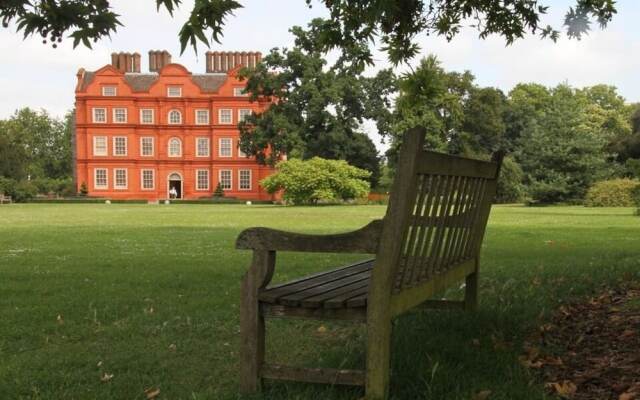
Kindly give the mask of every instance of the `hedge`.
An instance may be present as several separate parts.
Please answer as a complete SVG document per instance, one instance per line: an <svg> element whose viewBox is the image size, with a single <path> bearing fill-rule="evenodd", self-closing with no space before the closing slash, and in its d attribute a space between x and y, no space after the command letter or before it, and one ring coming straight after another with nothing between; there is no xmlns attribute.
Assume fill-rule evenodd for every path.
<svg viewBox="0 0 640 400"><path fill-rule="evenodd" d="M634 200L634 192L640 185L640 181L624 178L622 179L615 179L597 182L588 190L585 199L585 205L591 207L631 207L638 204Z"/></svg>

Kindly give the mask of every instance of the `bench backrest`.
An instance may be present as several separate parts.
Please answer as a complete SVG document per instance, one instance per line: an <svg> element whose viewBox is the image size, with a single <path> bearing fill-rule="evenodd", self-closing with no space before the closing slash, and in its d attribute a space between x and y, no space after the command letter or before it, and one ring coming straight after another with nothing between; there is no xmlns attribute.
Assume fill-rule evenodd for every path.
<svg viewBox="0 0 640 400"><path fill-rule="evenodd" d="M417 128L407 132L399 157L398 167L391 193L376 263L380 268L374 268L374 281L388 280L389 285L381 285L396 294L416 286L465 262L478 256L493 199L495 195L501 160L501 155L490 162L459 157L424 150L425 129Z"/></svg>

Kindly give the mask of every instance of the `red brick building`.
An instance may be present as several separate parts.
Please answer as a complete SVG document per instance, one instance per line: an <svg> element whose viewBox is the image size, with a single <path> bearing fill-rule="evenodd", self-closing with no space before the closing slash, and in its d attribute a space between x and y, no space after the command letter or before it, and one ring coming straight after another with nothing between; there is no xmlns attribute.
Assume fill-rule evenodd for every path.
<svg viewBox="0 0 640 400"><path fill-rule="evenodd" d="M237 124L244 116L267 107L268 103L250 102L243 92L244 85L236 76L241 66L253 67L260 59L260 52L207 52L206 73L192 73L180 64L173 64L167 51L150 51L149 56L149 73L140 73L141 59L138 53L113 53L111 64L92 72L81 69L77 72L76 103L76 178L78 189L85 182L89 195L117 199L167 199L173 187L178 198L192 199L211 196L219 182L228 197L265 200L273 198L260 187L259 181L271 173L272 169L257 163L243 154L238 147L239 132Z"/></svg>

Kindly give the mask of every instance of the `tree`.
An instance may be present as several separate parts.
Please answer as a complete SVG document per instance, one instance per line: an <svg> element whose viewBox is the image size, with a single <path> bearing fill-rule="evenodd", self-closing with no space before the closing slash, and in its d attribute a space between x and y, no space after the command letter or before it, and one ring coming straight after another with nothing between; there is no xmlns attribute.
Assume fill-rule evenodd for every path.
<svg viewBox="0 0 640 400"><path fill-rule="evenodd" d="M464 104L464 117L462 127L464 138L461 140L464 150L458 152L468 154L490 154L505 147L504 138L506 130L505 119L507 104L505 95L498 89L488 87L486 88L474 88L469 91L469 95Z"/></svg>
<svg viewBox="0 0 640 400"><path fill-rule="evenodd" d="M351 62L353 55L342 57L334 65L328 65L323 53L318 50L316 43L321 35L322 20L316 19L311 22L307 30L295 26L291 31L296 37L293 48L273 49L254 70L242 70L242 75L247 81L246 90L254 100L271 100L272 104L264 112L252 115L239 124L242 150L247 154L254 155L259 162L273 165L286 154L290 157L307 159L317 156L330 159L342 159L357 167L371 171L371 183L375 185L379 176L379 158L375 146L361 128L365 119L384 114L386 110L386 97L394 92L394 76L385 70L372 77L359 76L361 70Z"/></svg>
<svg viewBox="0 0 640 400"><path fill-rule="evenodd" d="M328 160L317 157L305 161L297 159L279 162L276 167L276 172L261 181L261 185L270 193L275 193L283 190L283 197L285 201L295 204L315 204L321 201L327 201L331 202L352 199L366 196L369 190L369 172L355 167L342 160Z"/></svg>
<svg viewBox="0 0 640 400"><path fill-rule="evenodd" d="M587 98L577 91L566 85L560 85L550 91L548 100L537 115L532 119L523 124L524 128L518 135L516 158L524 171L525 181L530 195L534 200L546 203L578 200L583 198L587 189L592 183L612 175L611 165L608 161L610 155L604 151L607 140L598 128L589 123L588 107L589 103Z"/></svg>
<svg viewBox="0 0 640 400"><path fill-rule="evenodd" d="M64 178L70 176L72 167L71 134L73 114L71 112L66 115L64 121L53 118L44 110L36 112L28 108L24 108L15 112L14 115L0 125L0 137L4 137L6 145L0 146L0 152L8 152L7 156L2 158L1 165L6 165L0 171L5 176L19 180L25 178L29 175L33 178Z"/></svg>
<svg viewBox="0 0 640 400"><path fill-rule="evenodd" d="M560 33L555 27L541 25L540 17L548 12L549 7L536 0L495 1L491 0L416 0L412 1L344 0L320 0L328 11L329 17L321 27L324 33L319 42L325 51L335 48L350 51L357 43L379 41L393 63L398 63L414 57L420 51L415 41L417 34L440 35L450 40L466 26L475 27L481 39L494 34L502 36L509 44L529 33L556 40ZM26 36L37 34L50 39L54 46L66 35L73 40L75 47L81 43L86 46L117 31L118 26L122 26L119 16L112 8L108 0L82 0L66 1L44 0L14 0L2 2L0 6L0 18L6 29L11 21L16 23L17 30ZM183 52L189 44L196 50L198 41L208 46L211 39L219 44L226 19L243 6L236 0L195 0L190 16L178 33ZM565 24L569 38L579 38L590 30L591 25L594 21L603 28L609 23L617 11L614 0L574 0L574 6L569 8L565 17ZM181 0L155 0L157 9L163 8L171 12L180 5ZM358 56L359 62L373 64L372 51L366 47ZM304 0L310 7L312 0Z"/></svg>

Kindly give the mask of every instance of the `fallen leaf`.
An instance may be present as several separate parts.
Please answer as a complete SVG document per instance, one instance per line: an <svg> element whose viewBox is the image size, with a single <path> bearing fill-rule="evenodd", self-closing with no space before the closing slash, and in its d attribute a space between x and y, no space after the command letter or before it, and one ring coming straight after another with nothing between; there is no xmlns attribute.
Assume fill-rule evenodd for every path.
<svg viewBox="0 0 640 400"><path fill-rule="evenodd" d="M566 380L559 383L557 382L551 382L544 385L553 389L559 396L567 399L573 397L573 396L577 390L577 386L571 381Z"/></svg>
<svg viewBox="0 0 640 400"><path fill-rule="evenodd" d="M103 364L102 360L101 362L100 360L97 364L97 367L100 368Z"/></svg>
<svg viewBox="0 0 640 400"><path fill-rule="evenodd" d="M472 339L472 344L477 347L480 346L480 340L478 339Z"/></svg>
<svg viewBox="0 0 640 400"><path fill-rule="evenodd" d="M156 388L149 388L145 390L146 397L148 400L156 398L160 393L160 389Z"/></svg>
<svg viewBox="0 0 640 400"><path fill-rule="evenodd" d="M475 394L472 398L472 400L484 400L488 399L492 392L491 390L484 390Z"/></svg>
<svg viewBox="0 0 640 400"><path fill-rule="evenodd" d="M59 325L60 323L60 325L64 324L64 321L62 315L58 314L57 317L57 321Z"/></svg>
<svg viewBox="0 0 640 400"><path fill-rule="evenodd" d="M626 393L622 393L619 397L618 400L633 400L637 398L637 394L634 392L624 392Z"/></svg>
<svg viewBox="0 0 640 400"><path fill-rule="evenodd" d="M321 325L321 326L317 328L317 332L320 333L326 333L327 329L324 325Z"/></svg>
<svg viewBox="0 0 640 400"><path fill-rule="evenodd" d="M170 351L174 351L174 353L177 349L177 348L176 344L173 344L173 343L169 345L169 349Z"/></svg>
<svg viewBox="0 0 640 400"><path fill-rule="evenodd" d="M103 382L107 382L111 380L114 376L114 374L111 374L106 372L101 376L100 380Z"/></svg>

